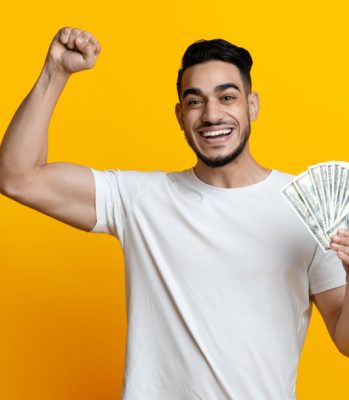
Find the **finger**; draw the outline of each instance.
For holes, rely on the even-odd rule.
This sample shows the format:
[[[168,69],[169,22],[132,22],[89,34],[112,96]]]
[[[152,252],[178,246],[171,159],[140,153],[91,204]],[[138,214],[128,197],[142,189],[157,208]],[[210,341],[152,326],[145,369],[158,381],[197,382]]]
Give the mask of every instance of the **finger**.
[[[59,32],[59,40],[62,44],[66,45],[68,41],[72,28],[68,27],[64,27],[66,28],[62,28]]]
[[[86,52],[82,49],[86,46],[84,45],[88,45],[92,44],[93,48],[94,58],[96,59],[101,50],[101,47],[97,39],[94,37],[88,31],[87,33],[88,35],[83,39],[81,34],[80,36],[76,41],[76,43],[79,49],[79,50]]]
[[[83,54],[85,62],[85,64],[87,68],[92,68],[95,64],[96,57],[95,52],[95,46],[92,41],[92,36],[87,43],[83,48]]]
[[[80,33],[80,35],[76,38],[75,43],[76,47],[81,51],[83,51],[83,48],[87,45],[89,41],[92,36],[91,33],[87,32],[88,31],[84,31]]]
[[[66,45],[69,49],[73,50],[75,46],[75,41],[80,34],[82,30],[75,28],[71,31],[67,44]]]
[[[95,48],[94,52],[95,56],[98,56],[101,51],[101,46],[97,39],[94,37],[92,37],[91,42],[94,44]]]
[[[343,245],[336,243],[331,243],[330,247],[335,251],[336,251],[338,255],[338,252],[343,252],[341,253],[348,254],[349,256],[349,246],[347,245]]]
[[[349,237],[337,235],[334,235],[331,240],[333,242],[338,244],[343,245],[349,246]]]
[[[349,265],[349,255],[343,252],[339,251],[337,254],[340,259],[345,263]]]
[[[339,235],[344,237],[348,237],[349,239],[349,230],[347,229],[342,228],[338,230],[337,233]]]
[[[84,39],[81,37],[78,38],[76,42],[79,50],[84,56],[84,58],[89,67],[93,66],[97,57],[97,56],[100,51],[100,47],[97,46],[95,38],[90,34],[89,33],[89,37]]]

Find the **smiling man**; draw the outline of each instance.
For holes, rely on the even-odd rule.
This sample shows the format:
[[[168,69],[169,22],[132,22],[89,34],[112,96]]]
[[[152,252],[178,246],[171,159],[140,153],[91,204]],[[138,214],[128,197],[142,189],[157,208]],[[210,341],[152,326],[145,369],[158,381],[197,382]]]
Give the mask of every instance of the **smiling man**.
[[[340,352],[349,357],[349,297],[346,286],[349,269],[349,231],[339,232],[331,251],[324,253],[280,194],[280,189],[293,179],[293,175],[261,166],[252,156],[249,148],[250,122],[256,119],[259,111],[259,95],[252,91],[250,72],[253,60],[247,50],[220,39],[195,42],[185,51],[177,78],[178,103],[175,108],[177,119],[189,145],[198,157],[196,165],[186,170],[172,172],[154,171],[146,172],[120,169],[100,170],[69,163],[47,163],[47,129],[54,107],[68,79],[73,73],[93,67],[100,50],[99,42],[88,32],[64,27],[55,36],[38,80],[16,113],[7,130],[0,148],[0,190],[6,196],[79,229],[110,234],[120,241],[125,256],[128,332],[122,400],[294,400],[298,364],[314,302],[323,317],[330,335]]]
[[[182,91],[181,87],[185,87],[182,96],[181,103],[176,105],[176,113],[181,127],[184,131],[188,143],[202,162],[212,168],[223,166],[230,163],[236,159],[246,147],[251,130],[250,121],[256,118],[259,107],[259,101],[257,93],[249,93],[250,85],[244,86],[239,70],[236,66],[222,61],[207,61],[188,68],[184,74],[180,73],[178,92]],[[223,83],[226,78],[232,82]],[[212,156],[206,155],[208,151]]]
[[[254,180],[263,179],[270,171],[258,165],[250,154],[248,141],[251,129],[250,121],[256,119],[259,111],[259,98],[257,93],[251,91],[251,81],[249,70],[252,64],[252,60],[246,50],[233,47],[229,48],[229,44],[222,40],[210,40],[212,41],[194,43],[183,57],[183,65],[189,65],[178,73],[177,90],[181,101],[176,106],[176,114],[180,125],[185,134],[186,140],[199,159],[194,171],[205,181],[213,179],[211,183],[226,187],[243,186]],[[242,73],[236,65],[229,62],[218,60],[207,60],[207,55],[203,52],[208,48],[227,46],[227,51],[233,52],[232,59],[240,66]],[[188,55],[195,49],[201,49],[203,59],[193,65]],[[242,66],[242,61],[246,61],[246,65]],[[243,171],[238,171],[237,166]],[[242,181],[247,177],[247,182]]]

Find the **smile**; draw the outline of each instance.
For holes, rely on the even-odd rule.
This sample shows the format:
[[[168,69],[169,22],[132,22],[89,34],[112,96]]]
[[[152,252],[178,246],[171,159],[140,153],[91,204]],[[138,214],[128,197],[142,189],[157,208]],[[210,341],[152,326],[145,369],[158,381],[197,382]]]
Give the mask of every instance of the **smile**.
[[[198,132],[200,136],[202,141],[207,144],[215,144],[225,142],[229,140],[232,135],[233,131],[234,133],[234,128],[230,128],[220,129],[212,130],[214,129],[209,130],[205,129],[206,130],[199,130]]]
[[[231,134],[233,130],[232,128],[227,128],[229,129],[224,129],[208,131],[199,131],[200,135],[206,138],[209,137],[218,137],[225,136]]]

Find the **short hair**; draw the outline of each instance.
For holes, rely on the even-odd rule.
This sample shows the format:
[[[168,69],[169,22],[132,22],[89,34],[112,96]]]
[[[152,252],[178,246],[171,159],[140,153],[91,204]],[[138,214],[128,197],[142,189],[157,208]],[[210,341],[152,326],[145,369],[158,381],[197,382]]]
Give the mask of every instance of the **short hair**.
[[[253,62],[251,55],[247,50],[222,39],[216,39],[208,40],[200,39],[189,46],[186,50],[182,58],[182,66],[178,72],[177,85],[177,91],[179,100],[181,100],[180,96],[182,75],[186,69],[197,64],[198,64],[213,60],[218,60],[234,64],[239,69],[240,75],[244,85],[246,93],[250,93],[252,85],[250,72]]]

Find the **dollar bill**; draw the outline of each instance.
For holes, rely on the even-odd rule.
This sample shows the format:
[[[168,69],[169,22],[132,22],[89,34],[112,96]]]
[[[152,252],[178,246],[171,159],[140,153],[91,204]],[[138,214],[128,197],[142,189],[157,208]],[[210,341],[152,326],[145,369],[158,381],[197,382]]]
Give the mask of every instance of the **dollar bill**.
[[[349,229],[349,214],[348,214],[344,216],[339,220],[331,227],[326,231],[327,234],[330,238],[337,233],[338,229],[344,228],[345,229]]]
[[[308,230],[319,244],[323,251],[326,252],[330,246],[330,242],[313,216],[303,201],[294,184],[292,183],[283,188],[281,192],[290,203]]]
[[[335,210],[334,219],[337,220],[339,211],[337,206],[338,202],[339,194],[339,190],[341,186],[342,172],[345,169],[338,163],[335,164],[334,177],[334,200]]]
[[[315,191],[310,175],[308,171],[306,171],[296,177],[293,182],[308,209],[316,220],[323,231],[325,232],[326,228],[325,222],[322,210]]]
[[[346,186],[348,177],[349,179],[348,169],[343,165],[341,165],[342,171],[342,176],[339,190],[337,204],[338,210],[338,214],[340,214],[342,210],[342,205],[346,190],[345,191]]]
[[[335,221],[335,217],[334,216],[335,212],[334,195],[334,185],[335,187],[334,180],[334,165],[336,165],[332,162],[330,163],[326,163],[327,175],[327,180],[329,196],[329,207],[331,219],[330,222],[331,226]]]
[[[312,180],[316,195],[317,195],[318,203],[320,208],[321,208],[324,221],[325,227],[328,228],[330,224],[329,224],[325,203],[325,198],[323,186],[322,182],[320,169],[318,165],[314,165],[316,166],[310,166],[308,169],[310,176]]]
[[[347,170],[347,172],[345,180],[343,183],[343,192],[341,202],[339,206],[338,205],[339,211],[339,218],[341,218],[345,215],[344,214],[348,213],[349,209],[348,210],[349,202],[349,189],[348,191],[349,183],[349,170]]]
[[[331,161],[329,162],[324,162],[308,167],[307,171],[303,172],[294,178],[293,181],[281,189],[282,194],[290,204],[324,252],[329,251],[332,236],[341,228],[349,229],[349,163],[342,161]]]

